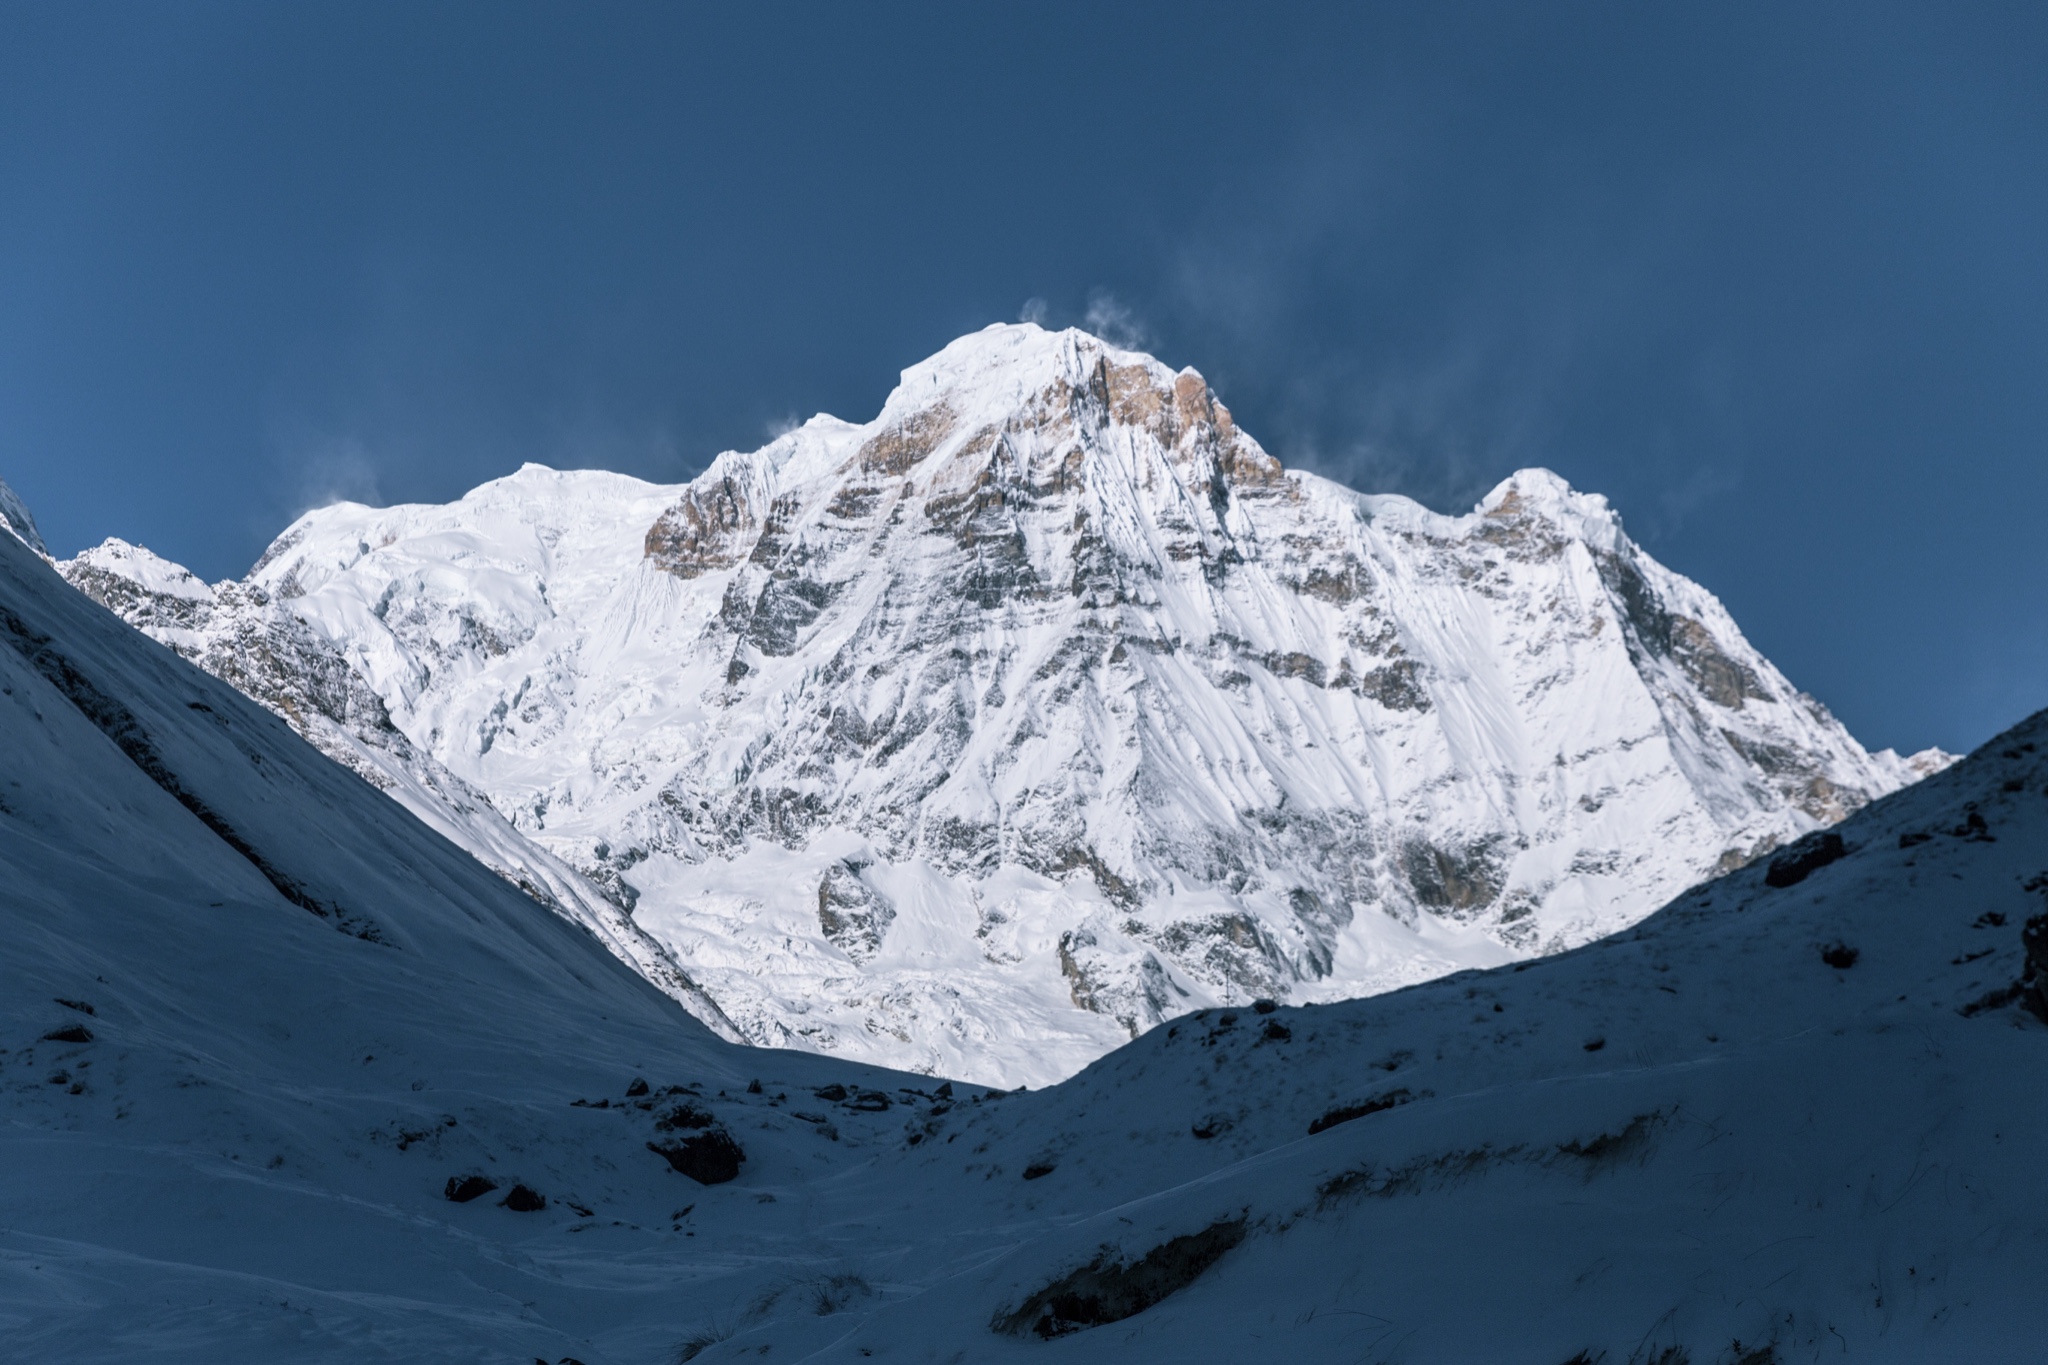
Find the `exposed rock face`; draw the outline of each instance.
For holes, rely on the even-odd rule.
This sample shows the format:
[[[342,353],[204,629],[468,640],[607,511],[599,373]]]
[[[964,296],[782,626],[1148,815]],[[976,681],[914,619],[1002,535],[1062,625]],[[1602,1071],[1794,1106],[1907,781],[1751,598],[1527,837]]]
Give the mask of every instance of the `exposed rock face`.
[[[818,888],[818,921],[823,934],[855,963],[871,962],[881,948],[884,935],[894,917],[894,907],[860,880],[860,865],[846,860],[828,866]]]
[[[767,470],[735,461],[732,469],[716,481],[696,483],[648,529],[643,543],[648,561],[685,579],[734,566],[746,557],[759,533],[757,509],[766,504]]]
[[[103,551],[66,566],[74,581],[288,716],[315,712],[354,739],[384,734],[481,794],[523,835],[603,885],[690,969],[746,1036],[1009,1084],[1050,1080],[1164,1019],[1201,1005],[1336,999],[1583,942],[1635,920],[1695,880],[1826,824],[1942,761],[1870,754],[1750,647],[1713,596],[1644,556],[1603,502],[1538,469],[1517,474],[1462,517],[1285,470],[1238,427],[1201,378],[1076,333],[991,327],[908,371],[877,420],[861,427],[820,416],[755,454],[726,454],[683,489],[530,467],[446,507],[328,507],[294,525],[244,583],[212,589],[210,624],[185,624],[177,599],[124,597]]]

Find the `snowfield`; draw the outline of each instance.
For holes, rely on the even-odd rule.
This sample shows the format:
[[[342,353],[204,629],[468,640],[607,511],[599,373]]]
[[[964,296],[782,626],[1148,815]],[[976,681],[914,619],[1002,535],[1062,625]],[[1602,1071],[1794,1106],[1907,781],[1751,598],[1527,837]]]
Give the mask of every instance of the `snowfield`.
[[[1159,1023],[1203,1008],[1335,1001],[1569,948],[1626,926],[1695,882],[1805,834],[1942,765],[1946,755],[1871,754],[1750,646],[1712,594],[1649,559],[1602,500],[1527,469],[1457,517],[1284,469],[1238,426],[1201,378],[1081,333],[993,326],[910,368],[873,422],[818,417],[755,453],[728,453],[684,487],[530,466],[446,506],[326,507],[286,529],[245,580],[209,586],[140,548],[113,540],[61,566],[74,585],[256,699],[497,871],[603,935],[629,961],[728,1036],[1004,1086],[1054,1082]]]
[[[2048,1319],[2047,1087],[2048,718],[2037,716],[1963,761],[1764,861],[1694,887],[1628,931],[1571,950],[1339,1004],[1203,1009],[1174,1018],[1052,1087],[1009,1095],[808,1053],[724,1042],[587,928],[536,903],[249,700],[87,601],[14,537],[0,538],[0,1334],[11,1358],[42,1361],[832,1361],[1341,1360],[1407,1362],[2037,1361]]]

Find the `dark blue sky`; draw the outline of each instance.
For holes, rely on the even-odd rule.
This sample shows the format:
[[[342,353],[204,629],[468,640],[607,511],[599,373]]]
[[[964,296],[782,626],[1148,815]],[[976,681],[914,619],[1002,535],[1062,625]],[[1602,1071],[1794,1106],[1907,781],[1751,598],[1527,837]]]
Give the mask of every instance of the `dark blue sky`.
[[[901,369],[965,331],[1033,309],[1052,324],[1085,322],[1209,374],[1251,432],[1289,462],[1454,509],[1517,466],[1542,463],[1611,498],[1651,552],[1719,592],[1756,643],[1873,745],[1969,747],[2048,699],[2048,13],[2039,5],[1119,5],[907,6],[0,3],[0,473],[26,497],[60,555],[117,533],[217,577],[241,573],[291,516],[320,500],[444,500],[530,459],[678,479],[794,415],[871,416]]]

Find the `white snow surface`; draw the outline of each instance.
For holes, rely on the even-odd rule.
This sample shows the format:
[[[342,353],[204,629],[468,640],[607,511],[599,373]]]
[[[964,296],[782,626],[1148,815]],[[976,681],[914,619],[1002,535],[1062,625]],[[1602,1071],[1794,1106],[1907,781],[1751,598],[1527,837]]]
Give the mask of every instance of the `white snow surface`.
[[[2023,929],[2048,944],[2048,714],[1837,826],[1846,854],[1779,888],[1755,865],[1699,887],[1629,931],[1576,950],[1336,1005],[1199,1011],[1154,1029],[1053,1088],[1003,1097],[828,1057],[723,1043],[579,929],[531,902],[245,698],[90,605],[10,537],[0,537],[0,1338],[9,1358],[51,1362],[718,1361],[1243,1361],[1560,1362],[2035,1361],[2048,1318],[2046,1027],[2025,1009]],[[701,1186],[646,1148],[687,1104],[744,1147],[737,1179]],[[498,1188],[466,1204],[443,1197],[449,1178],[475,1173]],[[526,1213],[501,1202],[517,1181],[547,1200]]]
[[[1626,925],[1693,883],[1849,812],[1945,761],[1871,753],[1749,646],[1717,600],[1636,548],[1606,503],[1539,469],[1519,472],[1462,517],[1285,470],[1240,430],[1201,379],[1082,333],[992,326],[910,369],[872,423],[818,417],[755,453],[727,453],[684,487],[531,465],[445,506],[328,506],[289,527],[244,581],[210,588],[117,541],[64,566],[74,583],[265,703],[498,869],[534,869],[560,902],[611,902],[708,996],[699,1012],[749,1039],[1003,1085],[1054,1081],[1160,1022],[1208,1005],[1336,1000],[1575,946]],[[275,699],[294,685],[269,663],[279,655],[362,700],[321,720]]]

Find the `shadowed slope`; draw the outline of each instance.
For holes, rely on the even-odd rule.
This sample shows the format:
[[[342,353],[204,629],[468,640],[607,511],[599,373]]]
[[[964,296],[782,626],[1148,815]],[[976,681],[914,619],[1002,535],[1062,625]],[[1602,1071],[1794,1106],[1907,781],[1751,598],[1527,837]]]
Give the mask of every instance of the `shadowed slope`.
[[[2037,717],[1963,763],[1842,823],[1842,851],[1789,884],[1760,864],[1693,890],[1632,931],[1561,956],[1325,1007],[1201,1011],[1162,1027],[1052,1090],[1002,1097],[803,1055],[722,1044],[583,934],[513,891],[240,698],[87,604],[10,538],[0,538],[0,756],[0,1208],[0,1327],[20,1354],[56,1361],[579,1359],[589,1365],[715,1360],[1352,1359],[1421,1362],[1819,1359],[2031,1361],[2048,1322],[2048,1182],[2033,1135],[2048,1130],[2048,1036],[2025,991],[2048,883],[2048,718]],[[321,916],[279,891],[280,876],[335,913]],[[374,941],[342,930],[344,913],[377,926]]]

